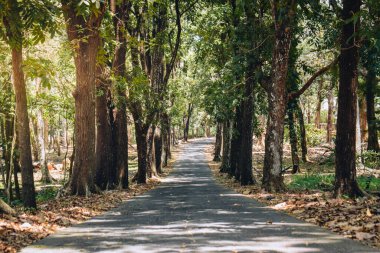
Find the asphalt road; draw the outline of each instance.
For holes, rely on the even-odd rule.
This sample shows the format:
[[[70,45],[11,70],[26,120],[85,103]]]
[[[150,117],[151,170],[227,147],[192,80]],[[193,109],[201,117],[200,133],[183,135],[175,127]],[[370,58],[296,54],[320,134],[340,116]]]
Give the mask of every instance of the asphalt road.
[[[71,252],[177,252],[287,252],[292,253],[315,252],[364,252],[369,253],[378,251],[318,227],[265,207],[257,202],[216,184],[208,167],[203,150],[210,141],[205,139],[196,141],[186,146],[179,157],[170,176],[165,179],[159,187],[124,203],[120,207],[78,225],[64,229],[22,250],[23,253],[36,252]]]

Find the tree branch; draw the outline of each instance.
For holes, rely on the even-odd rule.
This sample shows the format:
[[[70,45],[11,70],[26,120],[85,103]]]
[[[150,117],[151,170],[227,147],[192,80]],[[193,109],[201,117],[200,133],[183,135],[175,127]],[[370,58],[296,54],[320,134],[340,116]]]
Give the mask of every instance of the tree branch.
[[[193,1],[195,2],[190,3],[187,7],[180,15],[181,16],[187,12],[192,8],[198,3],[198,0]]]
[[[289,93],[288,96],[288,100],[291,100],[297,98],[305,92],[312,84],[316,78],[323,74],[327,71],[338,62],[339,58],[339,55],[334,61],[319,70],[315,73],[313,75],[303,86],[302,88],[297,91]]]
[[[164,79],[164,83],[165,85],[167,84],[172,70],[174,66],[179,48],[180,44],[181,34],[182,29],[181,24],[181,15],[179,7],[179,0],[175,0],[175,7],[176,17],[177,33],[175,45],[174,49],[172,52],[172,56],[170,61],[169,66],[166,71]]]

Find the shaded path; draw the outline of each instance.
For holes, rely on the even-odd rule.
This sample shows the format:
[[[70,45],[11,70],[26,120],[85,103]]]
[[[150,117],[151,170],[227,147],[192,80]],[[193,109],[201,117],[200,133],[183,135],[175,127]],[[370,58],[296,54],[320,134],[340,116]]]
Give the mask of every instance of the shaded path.
[[[310,224],[305,223],[287,215],[272,210],[263,206],[255,201],[217,185],[212,178],[203,150],[210,140],[198,140],[186,146],[177,161],[173,172],[158,188],[128,201],[121,206],[101,216],[96,217],[86,222],[63,230],[38,242],[32,246],[25,249],[21,252],[111,252],[115,253],[122,252],[287,252],[291,253],[312,252],[379,252]],[[272,225],[266,222],[273,221]]]

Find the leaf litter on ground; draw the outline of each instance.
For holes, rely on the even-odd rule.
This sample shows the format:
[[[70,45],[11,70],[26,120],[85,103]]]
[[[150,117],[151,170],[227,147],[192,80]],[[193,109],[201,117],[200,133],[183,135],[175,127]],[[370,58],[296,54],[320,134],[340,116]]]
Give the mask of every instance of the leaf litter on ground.
[[[17,214],[13,216],[6,214],[0,214],[0,252],[10,253],[14,253],[38,240],[42,239],[62,228],[74,225],[101,214],[117,206],[122,202],[141,194],[154,188],[162,181],[159,179],[167,176],[171,171],[176,158],[180,152],[183,144],[181,144],[172,150],[172,157],[160,178],[156,178],[148,179],[146,184],[130,184],[129,190],[117,190],[105,191],[100,194],[93,194],[88,197],[70,196],[63,196],[57,199],[43,200],[38,202],[38,210],[25,210],[20,207],[16,208]]]
[[[331,192],[319,191],[320,190],[291,191],[283,193],[270,194],[262,191],[260,185],[242,186],[234,179],[225,174],[219,172],[220,162],[212,162],[213,147],[209,147],[206,151],[208,158],[210,167],[217,182],[238,192],[256,200],[276,210],[285,212],[295,217],[325,228],[349,238],[359,241],[364,244],[374,247],[380,248],[380,198],[373,196],[355,199],[341,198],[337,199],[333,197]]]

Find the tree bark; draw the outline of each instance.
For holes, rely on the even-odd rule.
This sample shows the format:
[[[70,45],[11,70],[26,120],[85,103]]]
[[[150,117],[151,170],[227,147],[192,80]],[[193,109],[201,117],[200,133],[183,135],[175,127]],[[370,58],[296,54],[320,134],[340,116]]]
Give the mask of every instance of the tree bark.
[[[111,170],[115,170],[113,160],[114,152],[112,144],[112,133],[111,122],[109,116],[108,108],[109,86],[110,84],[97,78],[96,83],[96,88],[97,92],[96,99],[96,151],[96,155],[95,159],[96,167],[95,182],[98,187],[103,190],[108,189],[112,189],[116,186],[116,182],[110,180],[110,176]],[[98,66],[97,69],[98,76],[104,76],[102,73],[102,67]]]
[[[138,170],[136,176],[135,174],[135,179],[137,183],[141,184],[145,184],[146,182],[147,166],[147,135],[148,127],[144,126],[141,126],[138,121],[135,118],[136,145],[137,143],[138,164]]]
[[[126,39],[126,23],[128,22],[129,16],[130,3],[126,0],[121,0],[116,4],[113,18],[116,40],[119,44],[116,48],[112,66],[112,69],[118,83],[114,85],[116,90],[117,100],[117,112],[115,117],[116,137],[116,168],[118,176],[118,185],[120,189],[128,189],[128,139],[127,108],[126,85],[124,80],[126,71],[126,54],[127,50]]]
[[[297,116],[299,123],[300,137],[301,147],[301,151],[302,161],[304,162],[308,162],[307,153],[308,155],[307,145],[306,132],[305,128],[304,117],[302,109],[298,101],[297,106]]]
[[[244,89],[244,99],[242,105],[242,121],[240,141],[240,151],[238,164],[238,168],[240,172],[240,176],[239,180],[241,185],[250,185],[255,183],[252,171],[252,163],[253,129],[253,117],[254,113],[253,109],[254,101],[253,95],[254,83],[254,75],[253,71],[255,66],[252,59],[248,59],[249,62],[248,67],[246,74]]]
[[[149,178],[153,177],[153,176],[157,177],[159,175],[157,174],[156,161],[155,148],[154,137],[156,129],[156,125],[155,127],[154,125],[149,128],[147,136],[147,174]]]
[[[161,130],[162,142],[162,146],[161,165],[162,169],[168,165],[168,161],[171,157],[171,133],[170,118],[168,114],[167,113],[163,113],[161,117],[161,126],[162,132]]]
[[[357,42],[359,27],[359,19],[354,23],[352,16],[357,14],[360,10],[361,0],[345,0],[343,3],[342,17],[344,22],[341,32],[341,55],[339,63],[339,70],[340,68],[339,79],[338,108],[337,127],[336,150],[335,173],[334,196],[338,197],[344,194],[353,197],[363,196],[363,193],[359,187],[356,176],[356,146],[355,142],[356,136],[356,120],[358,68],[359,56]]]
[[[32,161],[30,137],[29,121],[27,107],[27,100],[24,73],[22,67],[22,47],[20,43],[19,48],[12,48],[12,64],[13,82],[16,100],[17,133],[18,133],[19,146],[22,181],[22,188],[23,202],[25,207],[35,208],[36,206],[35,192]]]
[[[15,187],[16,199],[21,199],[19,184],[18,179],[18,173],[21,172],[20,164],[19,159],[19,152],[17,152],[19,149],[19,136],[18,136],[16,128],[13,129],[13,135],[11,147],[11,151],[10,155],[11,157],[11,161],[10,168],[8,176],[8,186],[9,200],[13,199],[12,186],[11,177],[13,172]],[[16,126],[16,123],[14,123],[14,127]]]
[[[233,174],[230,172],[231,168],[230,162],[231,148],[231,124],[230,120],[225,120],[223,123],[223,142],[222,161],[220,169],[220,172],[224,173]]]
[[[241,142],[242,136],[241,138],[242,128],[242,108],[243,106],[241,101],[237,107],[236,107],[234,119],[232,129],[231,145],[230,164],[231,168],[230,172],[230,176],[234,176],[236,179],[240,181],[240,174],[239,163],[241,152]]]
[[[367,111],[368,133],[368,145],[367,149],[370,150],[377,152],[380,152],[380,149],[378,139],[377,124],[375,110],[375,90],[378,83],[377,79],[376,78],[376,74],[371,66],[367,66],[367,74],[365,78],[366,86],[366,103]]]
[[[157,176],[162,173],[162,156],[163,146],[162,131],[160,127],[156,127],[153,138],[154,138],[154,150],[155,160],[154,158],[156,172]]]
[[[0,213],[4,213],[12,215],[16,214],[16,211],[13,209],[6,203],[1,199],[0,200]]]
[[[188,140],[189,131],[190,121],[191,116],[193,108],[192,103],[189,103],[186,117],[185,121],[184,134],[184,138],[183,138],[186,143]]]
[[[2,154],[5,162],[4,166],[5,165],[3,173],[5,173],[4,184],[4,189],[6,190],[6,194],[9,200],[9,192],[7,192],[8,186],[8,174],[9,174],[11,170],[13,156],[12,158],[13,151],[12,148],[13,139],[16,134],[15,129],[15,117],[12,112],[12,108],[5,108],[4,106],[4,111],[3,140],[2,147],[3,149]],[[11,85],[7,83],[6,86],[7,84],[6,90],[8,97],[7,99],[11,100],[12,96],[12,90]]]
[[[359,100],[360,118],[361,137],[361,142],[363,143],[367,141],[368,137],[368,129],[367,118],[367,114],[366,103],[365,98],[360,98]]]
[[[53,179],[48,169],[47,164],[46,153],[44,135],[44,126],[43,113],[41,108],[37,110],[37,135],[40,158],[39,163],[40,163],[41,177],[41,182],[45,184],[53,183]]]
[[[331,84],[328,95],[328,106],[327,125],[327,131],[326,142],[331,144],[332,140],[333,120],[334,106],[334,96],[333,87],[335,87],[336,79],[335,77],[332,77]]]
[[[269,192],[280,192],[284,190],[285,186],[283,182],[282,169],[283,138],[284,134],[284,120],[285,116],[287,99],[286,86],[291,38],[291,26],[293,25],[296,3],[292,0],[277,0],[272,2],[272,15],[274,20],[275,32],[275,44],[273,53],[272,74],[273,72],[272,81],[268,88],[268,105],[269,111],[268,115],[266,136],[265,143],[265,150],[263,176],[263,188]]]
[[[291,149],[291,154],[293,166],[292,173],[293,174],[300,172],[299,164],[298,147],[298,141],[294,117],[294,103],[298,103],[294,101],[290,101],[289,103],[288,101],[288,108],[287,112],[288,116],[288,122],[289,134]]]
[[[90,13],[87,18],[81,15],[77,15],[76,4],[67,0],[61,0],[62,5],[62,9],[66,23],[68,37],[71,42],[76,44],[74,56],[74,61],[76,69],[76,88],[73,94],[75,101],[75,149],[74,164],[68,187],[70,194],[75,195],[88,195],[95,190],[94,178],[96,164],[95,159],[95,85],[96,67],[98,50],[100,42],[99,28],[105,12],[105,7],[102,2],[100,8],[96,13]]]
[[[218,122],[217,121],[216,128],[216,138],[214,152],[214,156],[213,161],[219,161],[221,160],[221,156],[220,154],[222,146],[222,127],[223,127],[222,123]]]
[[[321,109],[322,97],[322,93],[323,79],[321,79],[318,86],[317,97],[317,102],[315,116],[314,123],[316,128],[320,129],[321,127],[320,120],[321,122]]]

